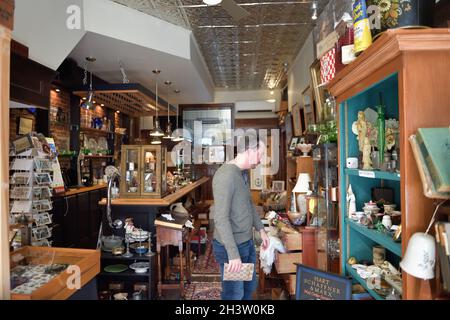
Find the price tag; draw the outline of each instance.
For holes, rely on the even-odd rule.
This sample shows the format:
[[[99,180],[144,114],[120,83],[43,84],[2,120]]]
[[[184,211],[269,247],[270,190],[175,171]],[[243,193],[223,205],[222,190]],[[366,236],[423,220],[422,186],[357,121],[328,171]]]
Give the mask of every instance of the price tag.
[[[373,171],[359,171],[359,175],[360,177],[371,178],[375,178],[375,172]]]

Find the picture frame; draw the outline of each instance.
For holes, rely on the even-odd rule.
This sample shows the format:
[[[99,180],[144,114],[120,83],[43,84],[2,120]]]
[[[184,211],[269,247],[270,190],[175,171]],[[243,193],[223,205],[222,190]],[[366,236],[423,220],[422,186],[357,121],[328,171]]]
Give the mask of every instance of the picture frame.
[[[253,190],[262,190],[266,189],[266,175],[264,175],[264,166],[260,164],[255,169],[251,169],[250,172],[250,189]]]
[[[294,151],[296,148],[296,147],[299,142],[299,137],[294,136],[291,140],[289,145],[289,149],[290,151]]]
[[[308,86],[302,93],[302,100],[304,113],[305,125],[306,129],[311,124],[315,124],[316,122],[315,112],[313,102],[312,96],[312,92],[310,86]]]
[[[320,67],[320,60],[316,59],[313,63],[310,68],[311,81],[312,93],[312,105],[314,106],[316,117],[316,122],[318,123],[322,121],[323,107],[322,107],[325,102],[325,89],[321,82]]]
[[[292,114],[293,128],[293,132],[294,136],[301,136],[303,131],[300,111],[301,107],[299,104],[295,104],[292,108]]]
[[[272,182],[272,191],[277,192],[281,192],[285,191],[285,181],[278,181],[276,180]]]
[[[19,122],[18,129],[18,135],[25,135],[30,134],[33,130],[33,119],[24,117],[20,117],[18,121]]]
[[[34,147],[33,141],[31,136],[32,135],[28,134],[24,136],[14,140],[12,143],[15,150],[16,154],[19,154],[25,151]]]

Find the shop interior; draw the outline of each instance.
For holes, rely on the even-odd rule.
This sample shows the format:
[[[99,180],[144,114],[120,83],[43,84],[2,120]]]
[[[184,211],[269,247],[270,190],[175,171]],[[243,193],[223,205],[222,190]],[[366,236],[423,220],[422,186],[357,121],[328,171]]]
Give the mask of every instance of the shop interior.
[[[450,1],[394,0],[291,1],[229,0],[115,0],[2,0],[0,4],[0,92],[1,121],[0,178],[3,185],[0,196],[0,300],[221,300],[221,273],[212,248],[214,221],[213,177],[221,165],[234,158],[233,135],[253,131],[265,144],[266,161],[249,171],[249,187],[255,207],[271,240],[271,247],[261,252],[261,237],[255,232],[258,286],[253,300],[446,300],[450,298],[450,67]],[[78,272],[78,281],[72,281],[72,272]]]

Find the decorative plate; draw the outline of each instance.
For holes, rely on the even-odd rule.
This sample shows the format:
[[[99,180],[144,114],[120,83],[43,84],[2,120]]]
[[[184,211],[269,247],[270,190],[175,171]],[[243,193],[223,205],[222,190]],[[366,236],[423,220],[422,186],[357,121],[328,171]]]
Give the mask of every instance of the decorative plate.
[[[127,265],[120,264],[116,264],[118,265],[110,265],[104,268],[104,271],[111,273],[120,273],[125,271],[129,268],[128,267]]]

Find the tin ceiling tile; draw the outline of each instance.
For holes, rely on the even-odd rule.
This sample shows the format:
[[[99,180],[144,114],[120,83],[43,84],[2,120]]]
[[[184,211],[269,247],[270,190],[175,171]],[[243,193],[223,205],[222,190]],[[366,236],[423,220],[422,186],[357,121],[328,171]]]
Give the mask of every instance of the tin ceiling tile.
[[[255,89],[271,87],[278,87],[285,77],[285,63],[291,63],[302,46],[312,28],[311,13],[311,1],[251,0],[236,0],[250,15],[236,23],[221,6],[205,6],[202,0],[114,0],[119,3],[185,28],[192,30],[201,50],[214,81],[216,87],[221,88],[246,89]],[[319,0],[319,14],[330,0]]]

